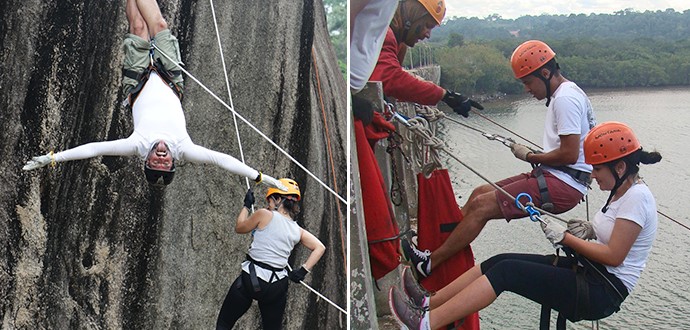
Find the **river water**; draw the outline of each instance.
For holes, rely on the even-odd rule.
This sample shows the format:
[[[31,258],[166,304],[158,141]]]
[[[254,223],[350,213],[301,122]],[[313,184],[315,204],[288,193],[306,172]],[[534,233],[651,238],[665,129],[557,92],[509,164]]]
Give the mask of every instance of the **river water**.
[[[660,211],[690,228],[690,88],[666,88],[660,89],[610,90],[586,90],[593,105],[598,122],[613,120],[625,122],[633,128],[645,149],[658,151],[664,156],[660,163],[641,166],[640,173],[654,194]],[[658,232],[647,266],[634,290],[623,304],[619,312],[599,322],[600,329],[690,329],[690,231],[659,214]],[[440,131],[449,148],[467,164],[488,178],[495,181],[530,169],[529,165],[514,158],[510,149],[495,141],[489,141],[476,132],[446,120]],[[552,253],[553,249],[538,225],[525,218],[508,223],[502,220],[490,221],[472,245],[478,263],[496,254],[506,252]],[[538,101],[527,95],[484,103],[486,116],[540,146],[545,114],[544,102]],[[540,305],[510,292],[499,296],[495,303],[480,312],[482,329],[538,329]],[[445,162],[449,169],[459,205],[463,205],[473,188],[486,182],[449,157]],[[592,217],[605,201],[609,192],[601,192],[594,183],[589,195],[589,213],[584,202],[561,216],[566,219]],[[519,138],[477,115],[467,118],[457,117],[464,122],[485,132]],[[591,329],[592,321],[582,321],[575,324],[569,322],[568,329]]]

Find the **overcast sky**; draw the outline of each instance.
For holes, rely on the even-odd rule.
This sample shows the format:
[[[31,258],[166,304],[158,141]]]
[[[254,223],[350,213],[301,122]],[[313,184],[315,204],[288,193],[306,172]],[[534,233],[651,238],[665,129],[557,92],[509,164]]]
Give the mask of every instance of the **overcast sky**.
[[[680,12],[690,9],[690,0],[631,0],[627,1],[621,0],[553,0],[541,1],[529,0],[524,1],[516,0],[446,0],[447,8],[446,17],[473,17],[484,18],[492,14],[496,13],[507,19],[514,19],[521,16],[547,14],[553,15],[570,14],[580,14],[603,13],[610,14],[628,8],[641,12],[648,10],[663,10],[670,8]]]

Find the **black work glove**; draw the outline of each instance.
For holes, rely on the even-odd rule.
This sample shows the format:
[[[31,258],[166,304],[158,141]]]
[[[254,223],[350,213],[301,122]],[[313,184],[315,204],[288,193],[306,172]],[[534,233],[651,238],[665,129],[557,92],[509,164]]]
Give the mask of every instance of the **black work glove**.
[[[250,187],[247,192],[244,199],[244,207],[245,207],[250,210],[255,202],[255,198],[252,190]]]
[[[451,91],[447,90],[445,95],[442,100],[445,103],[453,109],[457,113],[461,115],[466,118],[469,116],[469,110],[473,107],[483,111],[484,107],[481,104],[462,95]]]
[[[303,280],[308,272],[307,269],[303,266],[299,268],[299,269],[291,271],[288,274],[289,279],[293,282],[298,283]]]

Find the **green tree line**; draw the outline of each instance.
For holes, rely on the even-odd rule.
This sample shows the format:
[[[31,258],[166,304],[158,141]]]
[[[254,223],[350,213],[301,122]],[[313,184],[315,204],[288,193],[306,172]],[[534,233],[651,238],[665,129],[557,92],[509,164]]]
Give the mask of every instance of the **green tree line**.
[[[418,65],[423,62],[435,62],[442,67],[441,85],[446,88],[456,90],[466,94],[520,93],[523,87],[513,76],[509,60],[513,50],[525,40],[538,39],[547,42],[557,54],[557,59],[565,76],[584,87],[602,87],[611,88],[686,85],[690,85],[690,10],[680,13],[672,10],[638,13],[628,9],[615,14],[552,16],[547,15],[522,17],[515,20],[505,20],[494,14],[484,19],[470,18],[453,18],[433,31],[432,42],[409,50],[405,65]]]

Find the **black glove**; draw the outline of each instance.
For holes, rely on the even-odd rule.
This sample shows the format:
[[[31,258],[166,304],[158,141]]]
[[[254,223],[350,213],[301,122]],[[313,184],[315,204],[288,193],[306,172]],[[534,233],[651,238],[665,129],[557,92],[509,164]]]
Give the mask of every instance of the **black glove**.
[[[245,207],[250,210],[255,202],[255,198],[252,190],[250,187],[247,192],[244,199],[244,207]]]
[[[293,282],[298,283],[303,280],[308,272],[307,269],[303,266],[299,268],[299,269],[291,271],[288,274],[289,279]]]
[[[445,95],[442,100],[445,103],[453,109],[457,113],[461,115],[466,118],[469,116],[469,112],[472,107],[482,110],[485,108],[477,102],[466,97],[460,94],[447,90]]]

